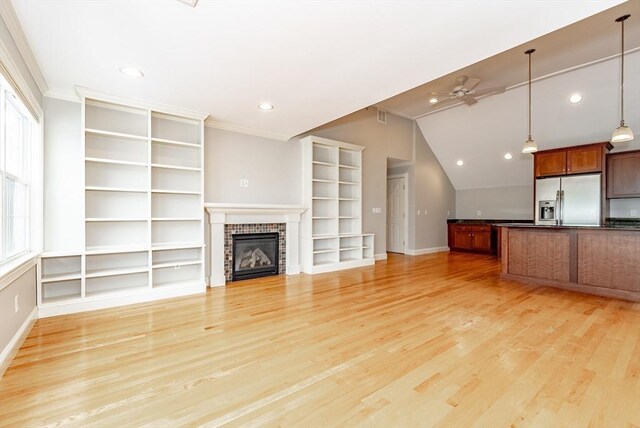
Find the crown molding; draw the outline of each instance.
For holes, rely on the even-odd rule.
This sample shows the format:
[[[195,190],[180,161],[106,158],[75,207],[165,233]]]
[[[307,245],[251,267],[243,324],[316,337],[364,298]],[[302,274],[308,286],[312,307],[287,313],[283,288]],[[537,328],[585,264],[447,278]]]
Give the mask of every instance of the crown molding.
[[[272,132],[254,129],[228,123],[215,121],[210,118],[205,120],[204,125],[208,127],[239,133],[266,138],[279,141],[286,142],[290,140],[289,136],[283,134],[273,133]]]
[[[71,102],[80,103],[81,101],[77,94],[71,94],[66,92],[54,90],[49,89],[43,96],[49,98],[57,99]]]
[[[40,68],[27,40],[21,25],[10,0],[5,1],[0,1],[0,15],[5,23],[29,71],[40,91],[44,95],[48,90],[48,86]]]
[[[32,114],[37,121],[41,120],[43,116],[42,108],[40,99],[31,89],[11,55],[8,49],[1,38],[0,41],[0,73],[5,76]]]
[[[116,104],[120,104],[129,107],[136,107],[142,109],[148,109],[156,112],[199,120],[205,120],[210,114],[191,110],[173,107],[161,104],[142,101],[140,100],[110,95],[88,88],[77,86],[75,88],[81,99],[88,98]]]

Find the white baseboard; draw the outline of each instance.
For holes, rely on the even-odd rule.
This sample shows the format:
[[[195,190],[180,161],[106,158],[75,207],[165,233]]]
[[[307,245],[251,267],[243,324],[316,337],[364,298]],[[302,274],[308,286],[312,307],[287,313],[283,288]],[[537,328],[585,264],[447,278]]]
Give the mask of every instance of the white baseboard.
[[[384,253],[376,254],[375,253],[374,258],[376,261],[381,260],[386,260],[387,258],[387,254],[386,252]]]
[[[88,298],[82,301],[69,303],[63,302],[47,304],[42,304],[39,310],[39,318],[43,318],[60,315],[110,308],[133,304],[149,302],[170,298],[186,296],[206,292],[206,283],[194,281],[191,285],[171,286],[150,290],[145,290],[127,295],[119,295],[92,298]]]
[[[14,336],[0,354],[0,379],[6,370],[7,369],[26,338],[38,317],[38,309],[36,306],[25,320]]]
[[[450,251],[449,246],[444,246],[446,247],[435,247],[419,249],[414,250],[408,249],[405,252],[406,255],[416,256],[421,255],[442,252],[446,252]]]

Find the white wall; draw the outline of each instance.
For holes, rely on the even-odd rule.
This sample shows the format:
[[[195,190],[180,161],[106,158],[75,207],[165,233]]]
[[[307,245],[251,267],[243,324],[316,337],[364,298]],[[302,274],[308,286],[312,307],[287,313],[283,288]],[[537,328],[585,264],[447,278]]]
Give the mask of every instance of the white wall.
[[[640,218],[640,198],[630,198],[626,199],[610,199],[610,212],[609,217],[618,218]],[[634,211],[635,211],[635,215],[632,215]]]
[[[470,219],[533,220],[533,185],[526,185],[524,186],[508,186],[491,188],[460,190],[456,190],[456,218],[461,219]],[[478,210],[482,213],[480,215],[476,214]]]
[[[83,204],[84,192],[83,185],[78,183],[82,178],[84,161],[82,154],[81,104],[79,103],[45,97],[43,106],[45,117],[44,140],[44,251],[81,251],[85,245],[82,240],[84,223]]]

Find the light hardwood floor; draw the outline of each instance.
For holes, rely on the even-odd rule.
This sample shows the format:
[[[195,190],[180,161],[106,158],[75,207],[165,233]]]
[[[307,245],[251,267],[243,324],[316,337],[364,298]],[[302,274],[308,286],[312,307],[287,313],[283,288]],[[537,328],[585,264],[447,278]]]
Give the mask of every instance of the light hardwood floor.
[[[313,276],[274,277],[240,282],[193,297],[39,320],[0,383],[0,426],[214,426],[223,425],[328,427],[332,426],[553,427],[640,427],[640,304],[546,288],[536,288],[499,280],[499,261],[489,256],[456,253],[408,257],[394,255],[373,267]]]

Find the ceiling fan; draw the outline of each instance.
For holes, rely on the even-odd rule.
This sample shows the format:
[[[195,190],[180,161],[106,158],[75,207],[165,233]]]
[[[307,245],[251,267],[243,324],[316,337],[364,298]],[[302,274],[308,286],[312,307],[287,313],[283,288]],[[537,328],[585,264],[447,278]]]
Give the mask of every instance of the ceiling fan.
[[[477,103],[476,97],[489,95],[497,93],[501,93],[505,91],[505,86],[487,87],[488,88],[474,89],[479,84],[480,79],[470,77],[463,75],[456,77],[456,86],[448,93],[442,93],[434,92],[430,93],[431,98],[429,99],[430,105],[435,105],[451,101],[458,101],[465,102],[468,106]]]

